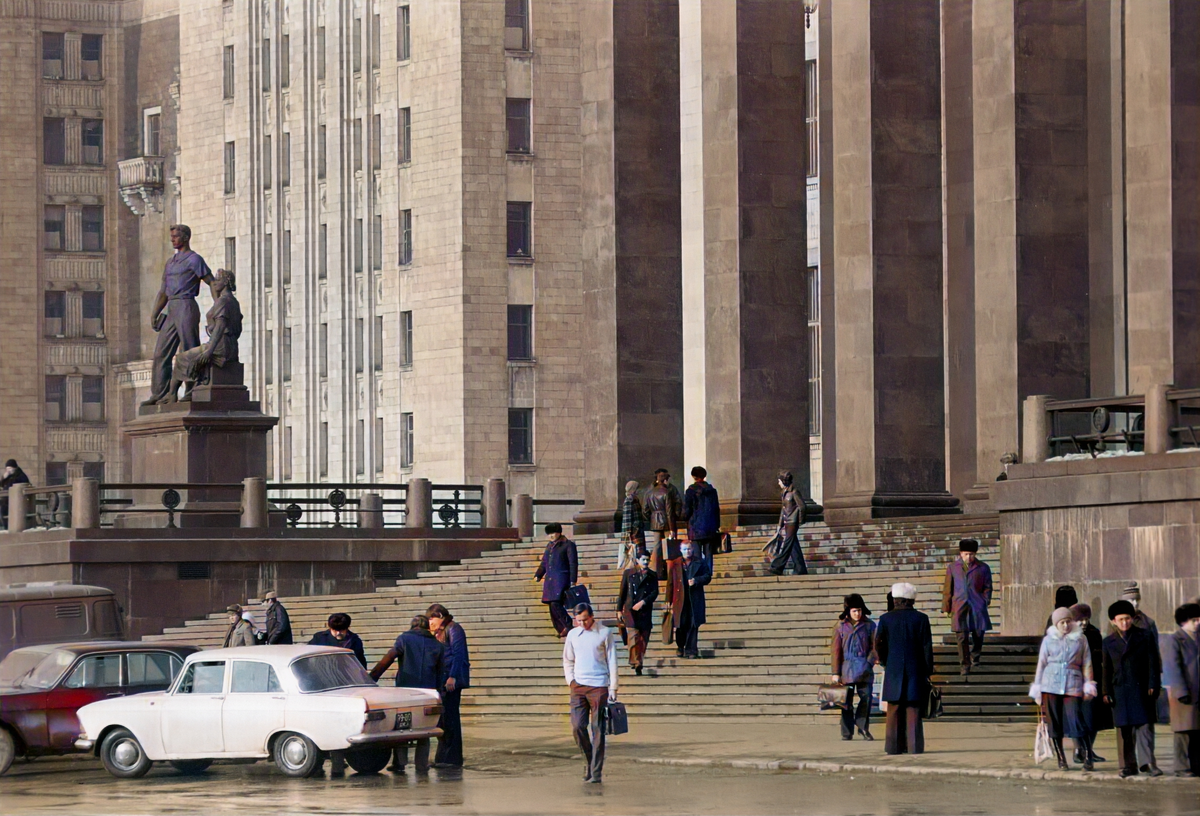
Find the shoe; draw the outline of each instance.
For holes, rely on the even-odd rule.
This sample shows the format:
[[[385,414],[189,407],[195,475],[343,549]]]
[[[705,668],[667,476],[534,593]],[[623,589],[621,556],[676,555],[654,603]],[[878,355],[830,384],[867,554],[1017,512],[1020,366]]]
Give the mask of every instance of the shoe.
[[[592,776],[590,771],[587,771],[583,777],[583,781],[586,782],[591,782],[592,780]]]
[[[1178,771],[1174,773],[1174,776],[1178,778],[1196,778],[1199,776],[1197,774],[1189,770],[1184,771]]]
[[[1139,772],[1136,768],[1123,768],[1119,773],[1119,778],[1126,778],[1134,776],[1137,776]]]
[[[691,652],[683,654],[684,658],[689,659],[699,659],[700,655],[697,653],[689,653]]]
[[[393,773],[404,774],[407,766],[393,764],[388,766],[387,770],[392,771]]]
[[[768,574],[775,576],[783,576],[784,572],[781,570],[777,571],[773,569],[768,569]]]
[[[968,676],[970,673],[970,665],[963,665],[960,669],[960,676]]]
[[[592,784],[601,784],[603,779],[599,776],[594,776],[586,780]]]
[[[677,649],[676,654],[677,657],[681,658],[685,656],[683,649]]]
[[[1072,759],[1075,764],[1084,764],[1086,761],[1082,747],[1077,745],[1075,748]]]
[[[643,672],[643,668],[640,666],[634,667],[635,676],[642,676]]]
[[[1149,776],[1154,777],[1159,777],[1164,775],[1164,772],[1155,765],[1151,765],[1146,769],[1142,770],[1143,773],[1148,773]],[[1144,765],[1143,768],[1147,768]]]
[[[1107,762],[1107,759],[1096,754],[1094,750],[1090,750],[1090,760],[1094,763],[1103,762]]]
[[[851,741],[852,739],[852,735],[842,735],[842,740],[845,741]]]
[[[869,741],[874,741],[875,738],[873,736],[868,730],[859,729],[858,733],[864,740]]]
[[[1051,738],[1051,742],[1055,756],[1057,760],[1057,766],[1059,770],[1064,771],[1069,770],[1071,766],[1067,763],[1065,752],[1061,738]]]

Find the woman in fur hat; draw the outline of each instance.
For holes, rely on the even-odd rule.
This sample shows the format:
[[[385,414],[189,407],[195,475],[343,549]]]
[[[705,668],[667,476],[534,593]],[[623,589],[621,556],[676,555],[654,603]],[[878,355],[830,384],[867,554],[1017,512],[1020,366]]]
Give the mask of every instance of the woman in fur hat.
[[[845,684],[848,688],[846,705],[841,714],[841,734],[843,740],[852,740],[855,726],[864,740],[873,740],[869,727],[873,682],[873,667],[876,661],[873,646],[876,626],[870,619],[870,611],[859,593],[853,593],[844,597],[844,607],[834,628],[831,644],[832,682]],[[854,695],[858,696],[857,707],[853,705]]]
[[[1063,746],[1063,737],[1070,737],[1075,741],[1077,750],[1084,758],[1083,769],[1088,772],[1094,770],[1088,743],[1089,734],[1082,721],[1080,708],[1083,701],[1094,699],[1097,694],[1097,687],[1093,679],[1092,655],[1087,640],[1075,622],[1069,608],[1061,607],[1052,613],[1052,626],[1048,628],[1041,644],[1035,679],[1028,694],[1046,711],[1051,740],[1060,771],[1069,769]]]

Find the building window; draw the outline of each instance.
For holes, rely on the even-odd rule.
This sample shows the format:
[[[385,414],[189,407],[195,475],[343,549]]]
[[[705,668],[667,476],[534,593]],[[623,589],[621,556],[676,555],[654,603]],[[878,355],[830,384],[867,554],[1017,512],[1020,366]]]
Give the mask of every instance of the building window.
[[[105,462],[87,462],[83,463],[83,477],[103,482],[105,477]]]
[[[528,0],[505,0],[505,26],[504,45],[506,49],[523,51],[528,50],[529,40],[529,5]]]
[[[273,250],[272,235],[266,234],[262,243],[263,251],[263,265],[264,287],[268,289],[272,288],[273,284]]]
[[[374,469],[377,474],[384,472],[384,419],[381,417],[376,417],[375,422],[373,446],[374,450]]]
[[[273,331],[269,329],[265,332],[265,358],[264,374],[265,384],[270,385],[274,383],[274,358]],[[267,460],[270,461],[270,455]]]
[[[49,422],[66,421],[66,377],[59,375],[47,375],[45,379],[45,401],[44,412],[45,420]]]
[[[327,130],[325,125],[320,125],[318,129],[317,156],[317,178],[322,179],[326,178],[327,156],[326,150]]]
[[[282,476],[283,480],[291,480],[292,476],[292,427],[289,425],[284,427],[283,439],[282,464]]]
[[[42,38],[43,60],[43,77],[50,79],[61,79],[63,75],[64,52],[65,48],[63,33],[43,33]]]
[[[328,267],[327,224],[320,224],[318,230],[318,278],[322,280],[327,279]]]
[[[355,372],[359,374],[363,373],[364,369],[364,318],[356,318],[355,323],[355,355],[354,359],[355,365]]]
[[[527,258],[532,256],[531,203],[527,202],[507,202],[507,257],[512,258]]]
[[[46,462],[46,481],[48,486],[63,485],[67,485],[68,470],[66,462]]]
[[[291,231],[286,229],[283,233],[281,252],[281,271],[282,283],[285,287],[291,284],[291,263],[292,259],[291,246]]]
[[[281,361],[280,370],[282,382],[291,382],[292,346],[292,333],[290,327],[286,327],[282,329],[281,346]]]
[[[103,231],[103,206],[86,206],[81,208],[82,218],[82,251],[98,252],[104,250]]]
[[[356,475],[363,475],[365,472],[365,421],[361,419],[356,421],[355,442],[355,471]]]
[[[516,361],[532,360],[533,355],[532,350],[532,305],[508,305],[508,359]]]
[[[82,331],[84,336],[93,337],[100,337],[104,336],[105,298],[104,292],[98,291],[84,291],[82,295]]]
[[[61,118],[48,118],[43,119],[43,160],[45,165],[62,165],[66,164],[65,151],[65,120]]]
[[[325,379],[328,375],[328,323],[319,323],[318,342],[318,373],[320,378]]]
[[[810,357],[809,364],[809,399],[808,410],[810,435],[820,435],[822,431],[822,410],[820,294],[820,281],[818,267],[809,267],[807,271],[809,289],[808,318],[809,346]]]
[[[371,260],[373,269],[378,270],[382,269],[383,225],[383,220],[382,215],[376,215],[373,220],[371,250],[372,256]]]
[[[354,231],[354,271],[360,274],[363,270],[363,255],[364,249],[363,244],[364,238],[363,219],[360,218],[355,220]]]
[[[324,477],[328,476],[328,422],[321,422],[319,426],[318,454],[319,460],[319,476]]]
[[[267,92],[271,91],[271,45],[270,40],[264,38],[262,41],[261,63],[262,71],[261,81],[262,87],[262,91]]]
[[[83,34],[81,38],[81,78],[85,80],[100,80],[102,76],[102,52],[103,36],[98,34]]]
[[[100,376],[83,376],[82,381],[82,400],[83,420],[89,422],[100,422],[104,420],[104,378]]]
[[[143,156],[161,156],[161,107],[143,109]]]
[[[263,149],[263,186],[265,190],[270,190],[272,186],[272,137],[268,135],[264,136]]]
[[[236,272],[236,237],[226,237],[225,242],[225,251],[224,268],[229,271]]]
[[[400,468],[411,468],[415,460],[414,451],[414,430],[413,413],[409,412],[400,414]]]
[[[412,310],[400,311],[400,359],[399,363],[402,368],[410,368],[413,363],[413,314]]]
[[[378,372],[383,370],[383,316],[376,316],[373,321],[372,342],[372,366],[374,370]]]
[[[286,89],[290,87],[290,35],[281,35],[279,57],[280,67],[280,89]]]
[[[326,32],[325,26],[317,27],[316,40],[316,77],[318,81],[322,81],[326,79]]]
[[[528,408],[509,408],[509,464],[525,465],[533,463],[533,410]]]
[[[398,263],[403,266],[412,264],[413,254],[412,215],[411,209],[400,210],[399,219],[399,228],[400,238]]]
[[[409,5],[400,5],[397,11],[397,26],[398,60],[403,61],[408,61],[411,57],[410,9]]]
[[[407,164],[411,162],[412,158],[411,127],[411,107],[407,107],[399,109],[398,134],[398,164]]]
[[[354,73],[360,73],[362,70],[362,18],[356,18],[353,20],[352,37],[352,68]],[[361,469],[357,472],[362,473]]]
[[[231,141],[225,143],[224,156],[224,192],[227,196],[236,193],[236,165],[235,142]]]
[[[235,95],[235,48],[232,44],[224,47],[223,52],[223,99],[233,99]]]
[[[81,123],[82,163],[90,165],[103,165],[103,120],[93,119],[83,119]]]
[[[66,248],[64,243],[65,227],[65,205],[46,205],[44,209],[44,249],[52,251],[62,251]]]
[[[44,335],[51,337],[62,337],[65,333],[64,325],[65,317],[65,291],[45,291],[44,296]]]
[[[280,183],[282,187],[286,187],[290,186],[290,132],[284,132],[281,136]]]
[[[373,170],[381,170],[381,114],[376,114],[372,117],[371,148],[371,165]]]
[[[818,145],[819,137],[818,114],[818,77],[816,60],[808,60],[806,64],[806,88],[805,107],[807,142],[807,177],[817,177],[819,170],[819,152]]]
[[[363,120],[360,118],[353,121],[353,169],[360,172],[363,168]]]
[[[531,126],[530,107],[531,103],[529,99],[510,99],[506,99],[507,111],[507,151],[511,153],[531,153]]]
[[[380,66],[381,34],[381,20],[380,15],[375,14],[372,21],[371,42],[372,45],[370,59],[372,69],[378,69]]]

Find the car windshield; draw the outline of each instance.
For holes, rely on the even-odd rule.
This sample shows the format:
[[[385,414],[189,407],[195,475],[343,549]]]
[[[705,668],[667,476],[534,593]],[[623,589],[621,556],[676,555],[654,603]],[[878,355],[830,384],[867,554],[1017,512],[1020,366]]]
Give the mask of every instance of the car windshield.
[[[75,654],[61,650],[44,651],[40,650],[23,649],[9,653],[0,664],[0,686],[23,688],[49,689],[53,686],[75,659]]]
[[[291,664],[301,692],[316,692],[340,688],[377,685],[359,663],[352,653],[328,653],[298,659]]]

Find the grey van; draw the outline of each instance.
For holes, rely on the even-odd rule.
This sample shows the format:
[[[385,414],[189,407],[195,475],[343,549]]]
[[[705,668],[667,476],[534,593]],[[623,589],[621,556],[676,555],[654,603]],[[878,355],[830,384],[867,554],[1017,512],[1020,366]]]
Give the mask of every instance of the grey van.
[[[117,640],[122,639],[122,615],[113,592],[106,588],[57,582],[0,585],[0,660],[12,650],[23,646],[86,641]]]

